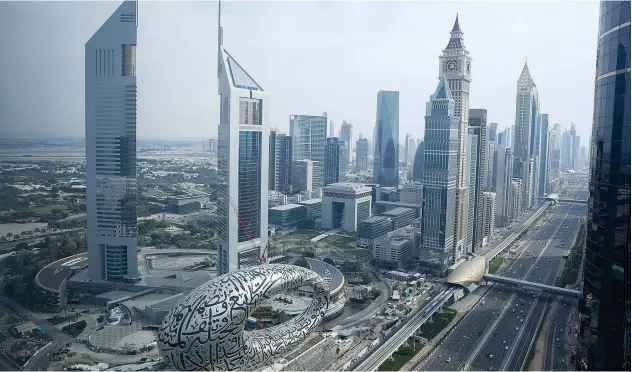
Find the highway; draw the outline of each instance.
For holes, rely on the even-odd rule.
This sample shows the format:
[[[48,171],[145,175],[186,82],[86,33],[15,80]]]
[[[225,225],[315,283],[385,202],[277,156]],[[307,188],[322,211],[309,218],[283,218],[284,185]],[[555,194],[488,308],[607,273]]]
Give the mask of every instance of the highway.
[[[429,370],[433,371],[462,369],[483,370],[521,370],[521,364],[528,355],[533,335],[537,332],[539,317],[544,308],[549,295],[529,290],[518,291],[514,286],[494,284],[462,319],[458,327],[448,334],[445,338],[426,359],[413,368],[417,370]],[[551,207],[551,213],[545,216],[542,226],[531,231],[523,244],[525,248],[504,273],[496,273],[505,276],[549,284],[553,284],[558,268],[562,263],[563,252],[570,243],[570,238],[576,230],[579,220],[571,204]],[[585,216],[585,209],[578,213]],[[522,342],[515,342],[518,336]],[[519,364],[518,368],[511,368]]]
[[[415,331],[423,325],[434,313],[442,308],[445,300],[454,294],[454,289],[448,289],[440,293],[424,307],[407,320],[400,329],[396,331],[393,335],[375,350],[369,354],[363,362],[354,369],[360,371],[374,371],[396,351],[399,347],[405,343],[407,339],[413,335]]]
[[[569,346],[566,342],[566,336],[570,335],[574,335],[575,331],[569,324],[571,314],[577,307],[577,301],[566,298],[558,297],[560,307],[555,314],[548,330],[545,351],[544,369],[550,371],[563,371],[568,370],[566,354],[571,350],[567,350]]]

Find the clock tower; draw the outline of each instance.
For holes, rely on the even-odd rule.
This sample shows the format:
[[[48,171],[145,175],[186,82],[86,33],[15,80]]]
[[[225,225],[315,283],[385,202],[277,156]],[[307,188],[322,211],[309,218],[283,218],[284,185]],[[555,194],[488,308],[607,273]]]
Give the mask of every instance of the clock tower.
[[[455,103],[454,116],[458,118],[458,124],[459,130],[458,137],[457,170],[457,189],[455,221],[455,233],[453,257],[454,263],[467,252],[466,241],[468,221],[468,178],[466,165],[467,149],[469,98],[471,75],[471,63],[472,59],[464,44],[462,33],[457,15],[448,44],[439,58],[439,78],[445,76]]]

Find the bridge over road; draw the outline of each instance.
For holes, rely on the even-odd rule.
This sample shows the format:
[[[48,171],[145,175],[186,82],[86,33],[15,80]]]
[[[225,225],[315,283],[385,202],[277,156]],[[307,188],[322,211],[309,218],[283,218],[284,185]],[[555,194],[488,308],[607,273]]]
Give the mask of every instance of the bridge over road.
[[[564,288],[548,285],[517,279],[494,275],[489,274],[485,274],[483,277],[484,280],[527,287],[538,289],[548,292],[560,295],[575,297],[579,297],[580,295],[579,291],[570,289]]]

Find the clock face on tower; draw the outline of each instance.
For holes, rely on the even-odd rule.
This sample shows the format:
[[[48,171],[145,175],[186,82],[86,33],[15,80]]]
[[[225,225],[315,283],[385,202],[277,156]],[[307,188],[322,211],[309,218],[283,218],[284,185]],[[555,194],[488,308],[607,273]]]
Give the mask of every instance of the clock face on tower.
[[[450,60],[446,60],[444,63],[444,69],[443,67],[444,72],[455,72],[459,70],[460,65],[459,60],[452,59]]]

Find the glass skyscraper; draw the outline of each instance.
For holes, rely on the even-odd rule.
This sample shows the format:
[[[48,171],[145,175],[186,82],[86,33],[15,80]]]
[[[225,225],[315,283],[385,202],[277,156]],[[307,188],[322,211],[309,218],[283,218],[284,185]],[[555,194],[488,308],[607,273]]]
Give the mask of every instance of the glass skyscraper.
[[[324,177],[324,185],[326,186],[335,183],[344,182],[345,170],[348,166],[347,153],[347,145],[346,141],[335,137],[327,139],[325,150]]]
[[[325,149],[327,134],[327,116],[325,112],[322,116],[294,115],[290,115],[290,135],[292,138],[292,150],[293,154],[292,158],[296,161],[307,160],[317,161],[321,165],[325,164]],[[325,181],[323,175],[324,167],[320,167],[318,178],[321,182]]]
[[[446,77],[440,79],[439,85],[427,105],[427,113],[425,119],[425,142],[423,181],[423,198],[421,232],[422,251],[421,260],[440,273],[446,272],[452,261],[454,246],[454,216],[456,211],[457,154],[459,147],[459,118],[454,115],[455,102],[452,98]]]
[[[384,186],[388,186],[397,187],[399,183],[399,176],[398,172],[399,158],[399,91],[379,91],[377,95],[377,105],[376,132],[373,175],[374,183]]]
[[[581,370],[630,370],[630,243],[630,169],[631,163],[630,154],[630,1],[602,1],[600,8],[591,152],[586,244],[583,268],[583,283],[580,304],[580,321],[578,339],[577,367]]]
[[[548,168],[549,146],[550,137],[549,128],[549,114],[541,114],[541,124],[540,147],[540,155],[539,159],[540,163],[539,170],[539,180],[538,197],[544,197],[548,192],[547,188],[548,182]]]
[[[137,1],[125,1],[118,8],[89,40],[85,45],[85,124],[86,146],[86,191],[87,209],[88,277],[92,280],[121,280],[139,277],[137,253],[137,203],[136,170],[137,87],[136,83]]]

